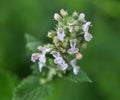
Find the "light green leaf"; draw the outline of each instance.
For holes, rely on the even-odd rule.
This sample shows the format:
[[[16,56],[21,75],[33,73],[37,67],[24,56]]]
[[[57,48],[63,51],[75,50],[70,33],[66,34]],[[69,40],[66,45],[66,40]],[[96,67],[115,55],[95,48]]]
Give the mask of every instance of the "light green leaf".
[[[13,100],[44,100],[44,98],[45,98],[49,95],[51,91],[51,87],[44,85],[40,85],[39,83],[39,79],[37,77],[31,76],[27,78],[22,81],[21,83],[16,89],[14,93]]]
[[[41,44],[40,41],[39,42],[36,38],[29,34],[25,34],[26,42],[27,42],[26,45],[27,49],[33,52],[37,50],[37,47]]]
[[[64,75],[64,79],[66,79],[76,83],[79,82],[90,82],[91,84],[92,80],[87,76],[87,74],[81,70],[78,74],[79,75],[75,75],[72,71],[67,73],[65,77]]]

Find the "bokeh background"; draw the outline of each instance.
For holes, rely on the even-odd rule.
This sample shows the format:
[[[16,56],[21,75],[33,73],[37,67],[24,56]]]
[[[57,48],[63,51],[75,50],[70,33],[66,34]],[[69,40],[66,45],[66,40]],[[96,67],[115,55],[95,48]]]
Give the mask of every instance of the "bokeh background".
[[[13,91],[16,86],[20,83],[20,81],[31,73],[30,64],[31,64],[30,60],[30,56],[26,50],[26,41],[24,36],[26,32],[32,35],[38,39],[43,42],[47,42],[46,34],[49,30],[54,28],[56,22],[52,19],[55,12],[58,12],[62,8],[66,10],[71,14],[74,11],[84,12],[86,15],[86,19],[92,21],[93,26],[91,29],[91,33],[93,34],[94,38],[89,44],[87,49],[84,52],[84,57],[80,64],[81,67],[88,75],[93,81],[93,83],[77,83],[77,84],[62,80],[58,80],[53,83],[54,91],[51,96],[48,97],[47,100],[120,100],[120,1],[118,0],[0,0],[0,100],[11,100]]]

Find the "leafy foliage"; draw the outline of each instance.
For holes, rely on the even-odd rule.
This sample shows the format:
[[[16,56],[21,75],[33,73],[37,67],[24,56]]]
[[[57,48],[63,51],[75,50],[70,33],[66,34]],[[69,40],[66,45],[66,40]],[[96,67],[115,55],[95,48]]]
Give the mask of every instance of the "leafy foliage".
[[[46,85],[40,85],[39,82],[38,78],[33,76],[29,76],[28,78],[24,79],[21,83],[16,89],[14,93],[14,95],[13,100],[42,100],[47,96],[49,95],[51,91],[51,87],[50,87]]]
[[[93,82],[91,80],[84,71],[81,70],[78,74],[79,75],[74,75],[74,73],[72,71],[68,72],[68,73],[65,77],[64,75],[64,79],[66,79],[76,83],[79,82],[91,82],[89,83]]]
[[[33,52],[33,50],[34,52],[39,44],[40,46],[40,40],[39,42],[36,38],[29,34],[25,34],[26,42],[26,46],[28,50]]]
[[[4,71],[0,69],[0,100],[11,100],[12,96],[12,92],[14,87],[17,85],[18,81],[18,79],[12,74],[7,71]]]

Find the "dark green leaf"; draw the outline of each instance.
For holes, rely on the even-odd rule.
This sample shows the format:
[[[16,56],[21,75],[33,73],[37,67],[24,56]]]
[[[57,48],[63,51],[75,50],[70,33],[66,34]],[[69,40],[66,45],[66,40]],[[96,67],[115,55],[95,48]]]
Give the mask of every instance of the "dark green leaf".
[[[71,81],[76,83],[79,82],[92,82],[90,78],[88,77],[86,73],[81,70],[78,74],[79,75],[75,75],[72,71],[67,73],[65,77],[64,75],[64,78]]]
[[[39,83],[39,79],[37,77],[31,76],[27,78],[22,81],[21,83],[16,89],[14,93],[14,95],[13,100],[42,100],[49,95],[51,91],[51,87],[44,85],[40,85]]]
[[[16,76],[7,71],[4,71],[0,69],[0,100],[11,100],[12,98],[12,93],[18,82],[19,81]]]

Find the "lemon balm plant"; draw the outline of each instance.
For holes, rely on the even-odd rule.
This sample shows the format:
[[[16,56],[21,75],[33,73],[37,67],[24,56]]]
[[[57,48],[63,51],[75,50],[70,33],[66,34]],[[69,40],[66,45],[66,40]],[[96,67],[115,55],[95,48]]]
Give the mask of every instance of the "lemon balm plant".
[[[23,80],[19,86],[15,89],[13,100],[44,100],[45,97],[50,94],[51,88],[51,87],[49,83],[54,82],[55,77],[56,78],[61,78],[69,80],[75,82],[81,82],[85,81],[87,82],[91,82],[91,81],[87,75],[83,72],[77,62],[78,62],[82,59],[83,55],[82,54],[83,50],[87,47],[87,43],[91,41],[93,37],[91,33],[89,33],[89,27],[91,26],[91,22],[87,21],[86,21],[84,13],[73,12],[71,16],[69,16],[68,12],[62,9],[61,8],[60,13],[61,14],[55,13],[54,15],[54,19],[58,22],[54,30],[49,31],[48,34],[48,38],[52,39],[51,40],[51,43],[46,44],[42,45],[38,45],[40,44],[34,40],[30,35],[26,35],[28,41],[28,45],[26,45],[30,48],[36,49],[39,51],[35,52],[32,52],[35,51],[31,49],[32,51],[31,61],[34,63],[32,67],[34,73],[27,78]],[[38,46],[37,47],[37,48],[34,47]]]

